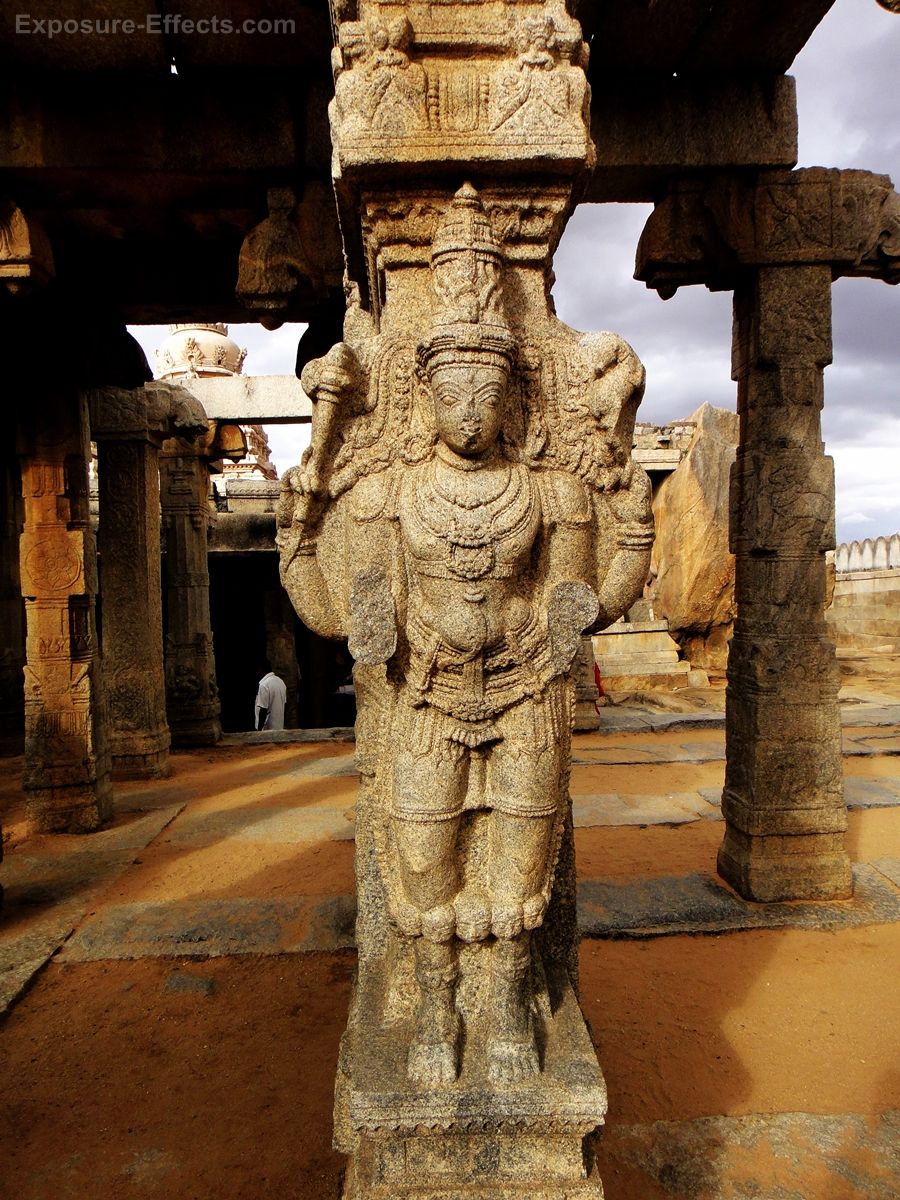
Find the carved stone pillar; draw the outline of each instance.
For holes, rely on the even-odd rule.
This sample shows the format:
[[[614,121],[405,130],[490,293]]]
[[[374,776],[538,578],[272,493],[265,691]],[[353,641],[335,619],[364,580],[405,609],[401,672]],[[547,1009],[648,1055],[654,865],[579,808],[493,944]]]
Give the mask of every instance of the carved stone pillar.
[[[0,462],[0,753],[21,754],[24,734],[24,708],[23,669],[25,661],[25,622],[19,570],[19,542],[22,526],[21,482],[18,460],[12,455],[7,455]]]
[[[158,452],[164,436],[161,428],[152,429],[148,421],[148,392],[119,389],[96,392],[92,398],[92,433],[97,443],[100,508],[99,533],[103,611],[103,659],[110,713],[110,746],[114,773],[127,777],[152,778],[167,775],[170,738],[167,722],[163,658],[160,559],[160,499]]]
[[[576,732],[585,732],[594,731],[600,726],[597,705],[599,694],[595,676],[595,662],[591,637],[582,637],[573,667],[573,674],[575,681],[575,695],[574,728]]]
[[[86,397],[74,391],[61,390],[44,394],[25,419],[21,449],[24,528],[20,543],[21,588],[25,601],[27,628],[25,684],[25,753],[24,786],[35,827],[44,832],[85,832],[96,828],[112,815],[105,702],[99,665],[95,620],[97,581],[95,542],[89,525],[87,471],[88,429]]]
[[[834,485],[832,460],[824,454],[820,425],[824,366],[831,361],[830,266],[762,268],[735,293],[734,374],[738,384],[740,443],[732,474],[731,549],[736,555],[737,617],[729,660],[726,727],[727,761],[723,807],[727,832],[718,859],[719,872],[743,895],[758,901],[847,897],[852,889],[849,858],[842,837],[847,825],[843,797],[838,665],[825,627],[826,550],[834,548]]]
[[[222,734],[210,616],[207,547],[210,516],[208,499],[209,477],[205,440],[178,437],[165,441],[160,458],[161,503],[166,554],[166,604],[165,671],[166,705],[173,748],[216,744]]]
[[[593,152],[588,126],[587,45],[562,2],[399,6],[362,1],[337,10],[336,89],[330,110],[336,186],[347,260],[349,304],[341,341],[303,367],[302,384],[314,407],[310,454],[283,481],[278,517],[282,580],[304,623],[323,636],[346,641],[355,662],[360,793],[357,806],[358,978],[335,1091],[335,1145],[351,1155],[344,1200],[602,1199],[589,1139],[606,1112],[605,1085],[577,1001],[577,944],[569,768],[580,635],[615,621],[642,593],[652,538],[649,479],[629,458],[644,372],[633,350],[615,334],[579,334],[557,320],[550,298],[552,256]],[[272,279],[254,279],[254,296],[279,296],[278,257],[253,254]]]
[[[740,446],[732,472],[731,548],[736,555],[737,617],[728,665],[726,781],[723,802],[727,833],[717,861],[720,873],[747,898],[762,901],[835,898],[851,894],[851,872],[845,847],[837,665],[825,628],[826,578],[825,551],[834,546],[834,488],[832,462],[824,455],[820,427],[824,366],[831,361],[830,285],[838,275],[866,276],[900,283],[900,198],[887,177],[866,172],[813,169],[762,172],[756,180],[743,177],[676,181],[647,222],[638,250],[637,276],[668,298],[682,285],[694,283],[735,291],[734,376],[738,383]]]

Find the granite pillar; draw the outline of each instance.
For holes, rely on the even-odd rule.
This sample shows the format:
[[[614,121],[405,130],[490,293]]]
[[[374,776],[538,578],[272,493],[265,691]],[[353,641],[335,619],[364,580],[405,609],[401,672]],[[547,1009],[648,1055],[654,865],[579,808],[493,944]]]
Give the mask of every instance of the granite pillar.
[[[764,267],[750,273],[735,293],[734,376],[737,381],[740,441],[731,484],[731,549],[736,555],[737,616],[729,660],[726,723],[727,764],[723,806],[727,832],[718,857],[718,872],[744,896],[757,901],[842,898],[852,894],[850,864],[843,836],[847,823],[843,799],[838,665],[825,626],[826,551],[834,547],[834,485],[832,460],[824,454],[820,422],[823,399],[823,369],[831,360],[831,268],[826,264],[797,267]]]
[[[19,464],[14,455],[7,454],[0,461],[0,752],[7,754],[22,753],[24,734],[24,706],[23,671],[25,660],[25,621],[19,570],[19,540],[22,528],[22,502]]]
[[[158,452],[163,436],[148,429],[143,392],[105,392],[101,426],[93,429],[97,442],[100,503],[99,533],[103,606],[103,656],[110,710],[110,744],[114,774],[134,778],[155,778],[167,775],[170,738],[166,717],[166,697],[163,658],[160,553],[160,498]]]
[[[165,672],[166,706],[173,747],[213,745],[221,738],[220,713],[210,616],[207,547],[210,516],[209,503],[209,475],[204,438],[168,438],[160,456],[161,502],[166,555],[166,603]]]
[[[23,784],[35,829],[46,832],[86,832],[97,828],[111,816],[107,715],[96,637],[95,606],[97,579],[95,541],[89,524],[87,470],[89,447],[86,397],[74,390],[60,389],[46,392],[26,415],[21,445],[24,527],[20,543],[21,586],[26,608],[25,729],[25,763]]]
[[[573,675],[575,682],[574,731],[579,732],[588,732],[597,730],[599,726],[599,714],[598,710],[599,690],[596,683],[593,645],[590,637],[582,637],[573,666]]]

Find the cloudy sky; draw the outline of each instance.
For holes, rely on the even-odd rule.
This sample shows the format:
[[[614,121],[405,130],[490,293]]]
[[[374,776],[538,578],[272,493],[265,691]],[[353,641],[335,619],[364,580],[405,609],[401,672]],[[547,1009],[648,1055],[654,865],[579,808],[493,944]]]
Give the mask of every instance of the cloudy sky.
[[[556,300],[560,317],[577,329],[611,328],[631,342],[647,366],[648,388],[638,417],[660,424],[688,415],[704,402],[734,409],[735,386],[730,378],[731,295],[687,287],[666,303],[632,278],[636,243],[651,206],[582,206],[572,218],[556,257]],[[833,289],[834,363],[826,370],[825,441],[836,465],[838,542],[900,531],[900,288],[869,280],[840,280]],[[838,0],[792,67],[799,93],[799,166],[857,167],[888,174],[900,185],[900,16],[883,11],[873,0]],[[248,350],[245,373],[292,373],[300,326],[287,326],[271,334],[256,325],[232,326],[231,335]],[[309,433],[300,427],[269,427],[270,443],[280,472],[296,462]],[[134,328],[148,354],[164,338],[165,327]]]

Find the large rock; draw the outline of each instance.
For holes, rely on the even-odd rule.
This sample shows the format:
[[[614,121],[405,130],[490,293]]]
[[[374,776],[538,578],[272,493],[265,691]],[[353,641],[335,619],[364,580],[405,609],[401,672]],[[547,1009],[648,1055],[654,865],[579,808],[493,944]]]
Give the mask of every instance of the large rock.
[[[734,557],[728,550],[729,476],[738,440],[738,415],[705,404],[690,419],[697,424],[694,436],[682,462],[660,487],[653,503],[657,531],[652,563],[655,578],[653,597],[655,615],[667,618],[670,631],[693,666],[724,672],[735,611],[734,592]]]

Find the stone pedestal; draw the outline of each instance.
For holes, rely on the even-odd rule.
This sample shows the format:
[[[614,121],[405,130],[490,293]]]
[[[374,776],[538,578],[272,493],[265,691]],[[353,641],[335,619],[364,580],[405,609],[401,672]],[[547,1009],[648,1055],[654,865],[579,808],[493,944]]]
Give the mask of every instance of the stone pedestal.
[[[702,683],[705,678],[698,672],[692,672],[690,663],[679,660],[678,644],[670,637],[666,620],[649,620],[638,622],[621,620],[595,636],[594,644],[604,690],[616,692],[640,692],[650,690],[671,691]]]
[[[161,502],[166,553],[166,601],[165,674],[167,718],[174,748],[215,744],[221,737],[220,712],[210,618],[207,549],[209,519],[209,473],[201,439],[172,438],[165,442],[160,457]]]
[[[20,544],[21,588],[25,599],[27,630],[25,684],[25,765],[23,782],[35,828],[48,832],[85,832],[96,828],[111,816],[107,717],[99,665],[95,620],[97,584],[95,542],[89,525],[87,472],[88,430],[86,398],[75,391],[60,391],[42,396],[28,415],[22,446],[22,491],[24,502],[24,528]]]
[[[170,738],[166,717],[165,679],[163,666],[158,445],[145,428],[142,438],[131,429],[113,433],[97,429],[100,506],[99,532],[102,576],[104,667],[110,710],[110,745],[114,773],[127,777],[150,778],[167,775]]]
[[[468,1043],[463,1070],[452,1087],[438,1091],[411,1086],[405,1065],[409,1033],[402,1021],[381,1022],[378,1018],[391,1004],[379,964],[362,965],[356,1000],[342,1044],[336,1098],[335,1145],[353,1157],[344,1192],[345,1200],[576,1200],[602,1200],[604,1192],[593,1164],[589,1139],[606,1107],[606,1086],[566,971],[553,967],[536,990],[542,1060],[542,1074],[512,1087],[498,1087],[488,1078],[486,1047]],[[458,1001],[465,1027],[478,1029],[482,998],[472,984]],[[487,960],[464,974],[471,980],[490,974],[489,950],[476,944],[468,954]]]
[[[18,460],[8,453],[0,461],[0,752],[7,754],[21,754],[24,738],[24,705],[23,672],[25,660],[25,622],[19,570],[19,542],[22,526],[21,482]]]
[[[838,666],[825,623],[826,551],[834,547],[834,464],[823,452],[820,426],[824,367],[831,359],[830,297],[831,268],[826,266],[762,268],[735,295],[734,375],[737,380],[741,440],[731,479],[731,549],[736,555],[737,616],[729,661],[726,721],[727,764],[723,806],[727,832],[718,859],[719,871],[743,896],[759,901],[842,898],[852,894],[850,864],[843,837],[847,821],[843,798]]]

